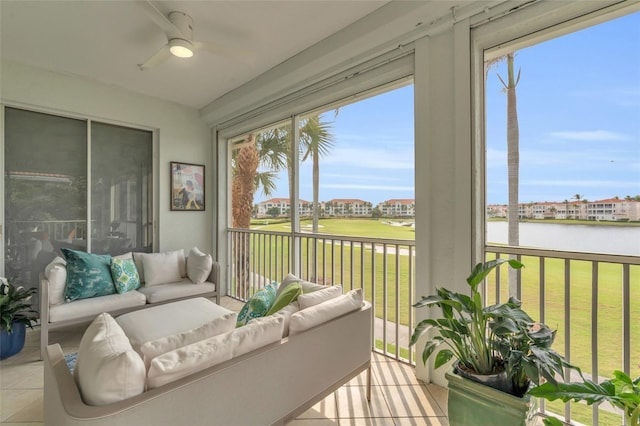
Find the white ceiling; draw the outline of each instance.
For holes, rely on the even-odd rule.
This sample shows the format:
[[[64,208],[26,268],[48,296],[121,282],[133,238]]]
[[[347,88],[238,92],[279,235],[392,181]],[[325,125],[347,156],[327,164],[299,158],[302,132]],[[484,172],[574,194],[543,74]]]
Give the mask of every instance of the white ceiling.
[[[18,62],[66,74],[79,76],[199,109],[321,40],[383,6],[387,2],[382,0],[309,1],[154,1],[153,5],[166,14],[172,11],[183,11],[193,17],[193,41],[213,42],[252,51],[255,55],[254,63],[250,64],[198,50],[192,59],[174,58],[142,72],[137,65],[144,62],[167,42],[164,32],[149,17],[138,1],[36,1],[0,0],[0,59]]]

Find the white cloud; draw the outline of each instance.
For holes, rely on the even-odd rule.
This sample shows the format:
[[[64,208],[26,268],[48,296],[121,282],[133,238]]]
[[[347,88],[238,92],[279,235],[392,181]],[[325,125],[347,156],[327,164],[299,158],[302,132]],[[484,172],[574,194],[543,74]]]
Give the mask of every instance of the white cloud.
[[[581,141],[626,141],[632,139],[627,135],[620,133],[603,130],[595,130],[593,131],[568,131],[552,132],[548,135],[552,137],[561,139]]]

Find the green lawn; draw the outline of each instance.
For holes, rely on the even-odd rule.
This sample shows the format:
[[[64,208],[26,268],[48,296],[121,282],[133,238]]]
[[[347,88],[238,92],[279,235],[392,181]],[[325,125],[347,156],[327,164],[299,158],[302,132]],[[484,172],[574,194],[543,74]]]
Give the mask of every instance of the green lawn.
[[[326,257],[326,270],[319,269],[316,278],[313,266],[303,262],[302,275],[320,282],[342,284],[345,289],[363,288],[367,300],[371,301],[375,291],[375,299],[372,303],[377,317],[395,321],[397,312],[396,302],[399,296],[399,315],[401,324],[407,325],[410,307],[409,280],[411,270],[408,255],[399,255],[399,263],[396,268],[396,256],[385,256],[379,252],[374,255],[370,248],[338,243],[332,250],[331,245],[318,242],[316,246],[318,262],[321,266]],[[600,264],[598,269],[597,314],[598,368],[600,376],[611,376],[612,372],[622,367],[622,266],[613,264]],[[592,298],[592,263],[583,261],[571,261],[569,290],[570,359],[587,373],[591,372]],[[545,322],[557,330],[554,348],[564,354],[567,329],[565,321],[565,305],[564,260],[545,259]],[[384,224],[381,220],[330,219],[321,221],[320,233],[337,235],[414,240],[414,228]],[[522,257],[523,306],[534,319],[540,319],[540,264],[539,257]],[[631,302],[631,349],[632,359],[631,377],[640,376],[640,326],[640,304]],[[640,266],[634,265],[630,267],[631,278],[631,301],[640,300]],[[587,423],[591,417],[591,407],[573,403],[572,412],[576,420]],[[491,276],[487,282],[488,303],[495,303],[495,277]],[[619,417],[604,412],[600,418],[601,425],[619,424]],[[281,223],[259,226],[260,230],[289,231],[288,224]],[[302,238],[302,260],[306,259],[307,250],[314,250],[313,239]],[[502,273],[500,299],[507,300],[507,274]],[[269,246],[275,251],[275,243],[266,239],[254,244],[261,246]],[[548,404],[555,411],[563,404]],[[386,292],[387,306],[383,306],[383,296]],[[406,354],[406,348],[400,348],[401,354]],[[275,274],[278,280],[282,274]]]

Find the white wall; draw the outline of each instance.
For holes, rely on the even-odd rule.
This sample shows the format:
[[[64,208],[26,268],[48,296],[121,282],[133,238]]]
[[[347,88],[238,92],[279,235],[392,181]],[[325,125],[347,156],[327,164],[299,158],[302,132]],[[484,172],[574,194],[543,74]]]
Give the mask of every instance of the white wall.
[[[0,102],[10,106],[33,108],[54,114],[73,115],[125,125],[130,125],[154,130],[157,142],[155,153],[156,182],[154,195],[158,206],[155,218],[159,233],[157,244],[158,250],[181,249],[188,250],[195,245],[204,251],[213,253],[213,213],[214,209],[212,175],[216,171],[212,164],[212,153],[211,134],[209,128],[200,118],[197,110],[73,76],[64,75],[20,64],[3,61],[1,65],[0,86]],[[206,212],[192,212],[170,211],[169,192],[169,161],[178,161],[205,165],[206,185]]]

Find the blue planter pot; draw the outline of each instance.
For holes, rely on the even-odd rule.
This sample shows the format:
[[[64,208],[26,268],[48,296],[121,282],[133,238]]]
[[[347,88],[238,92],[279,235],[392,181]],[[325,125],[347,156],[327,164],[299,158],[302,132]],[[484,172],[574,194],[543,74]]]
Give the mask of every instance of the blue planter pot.
[[[20,352],[24,348],[26,327],[25,323],[14,322],[12,325],[12,334],[4,330],[0,330],[0,359],[4,359],[12,356]]]

